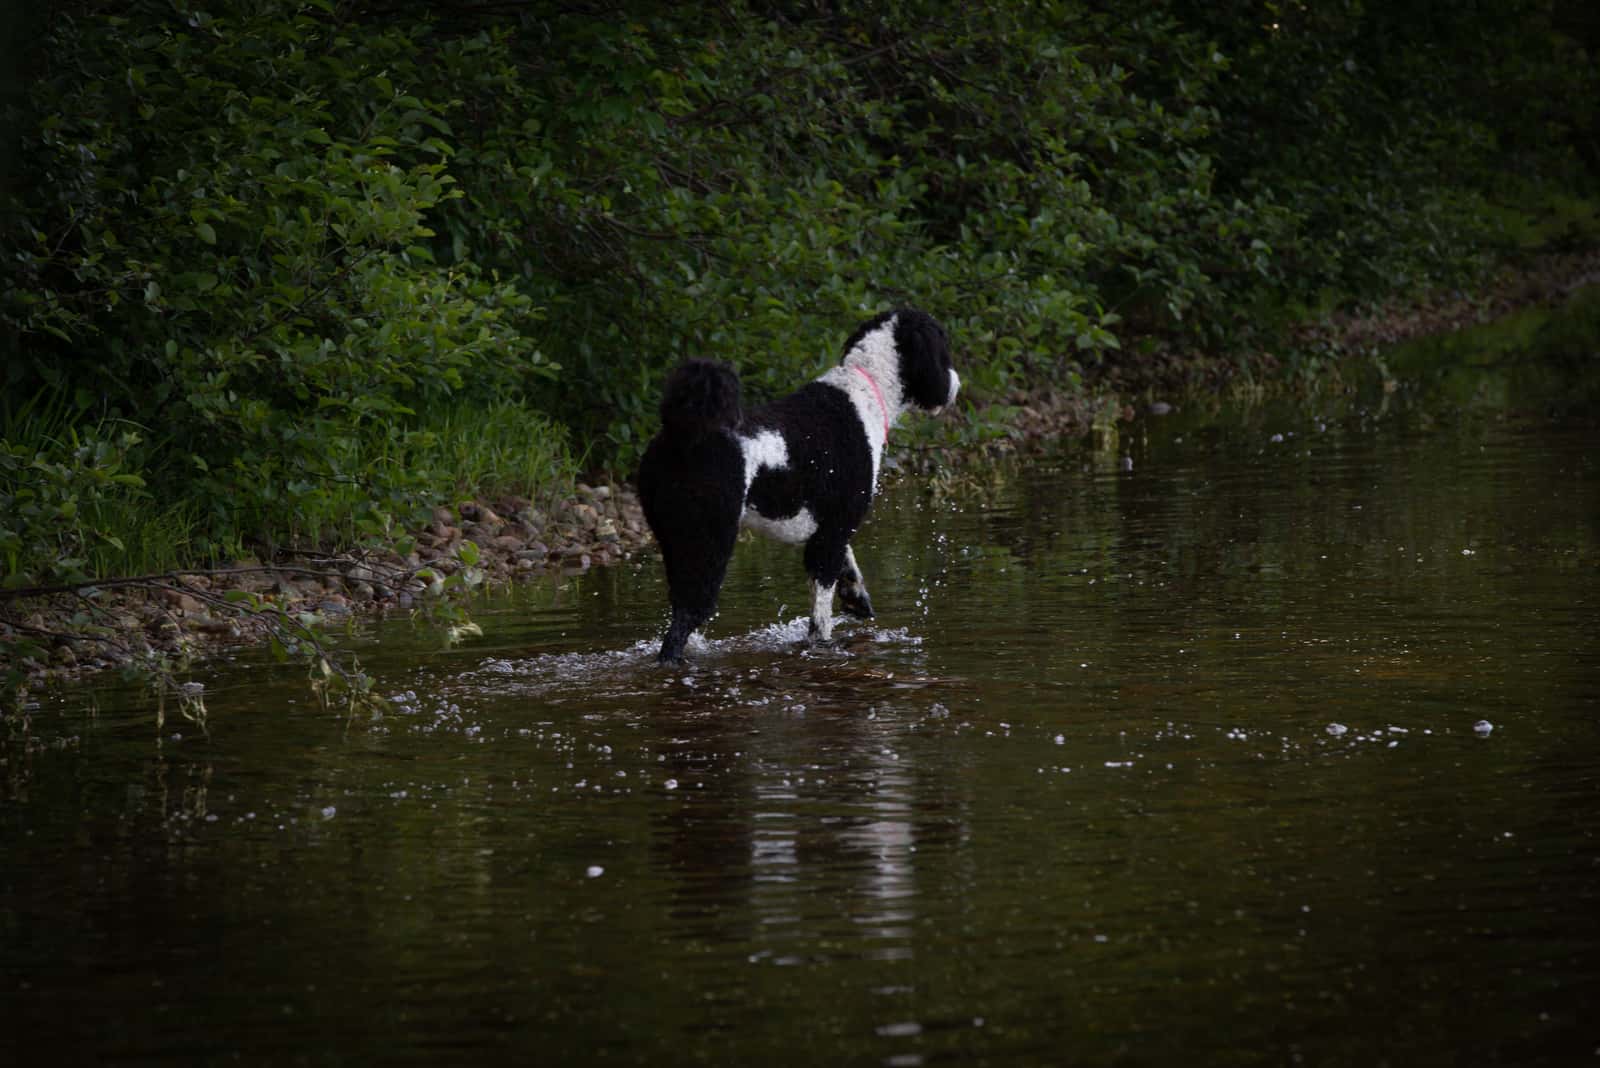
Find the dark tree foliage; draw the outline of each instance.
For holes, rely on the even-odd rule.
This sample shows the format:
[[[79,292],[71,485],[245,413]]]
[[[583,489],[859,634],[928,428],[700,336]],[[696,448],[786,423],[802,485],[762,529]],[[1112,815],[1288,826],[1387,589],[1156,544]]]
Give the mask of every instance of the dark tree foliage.
[[[716,5],[468,0],[358,4],[313,0],[143,0],[37,8],[0,57],[26,76],[0,88],[13,153],[4,161],[0,560],[7,582],[81,569],[120,501],[135,509],[183,505],[198,548],[379,533],[435,501],[452,473],[440,426],[466,412],[525,412],[529,446],[627,467],[652,427],[661,380],[685,356],[736,362],[754,402],[787,389],[831,359],[843,328],[885,305],[914,301],[950,325],[976,398],[998,398],[1019,381],[1053,380],[1070,389],[1106,370],[1135,373],[1147,347],[1228,354],[1261,346],[1293,317],[1470,274],[1536,189],[1588,193],[1596,164],[1596,17],[1576,1],[1207,4],[1180,0],[1135,3],[731,2]]]

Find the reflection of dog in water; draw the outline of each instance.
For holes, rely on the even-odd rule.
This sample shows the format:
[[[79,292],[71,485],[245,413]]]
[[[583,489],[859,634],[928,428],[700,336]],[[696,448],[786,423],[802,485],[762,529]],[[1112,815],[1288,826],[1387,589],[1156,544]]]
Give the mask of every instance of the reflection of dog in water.
[[[831,639],[833,595],[837,589],[845,613],[871,619],[873,606],[848,542],[864,519],[874,494],[888,432],[899,415],[914,407],[935,411],[954,401],[959,385],[944,330],[931,316],[911,308],[881,314],[858,327],[846,342],[841,364],[792,394],[748,413],[741,412],[739,379],[732,369],[708,360],[688,360],[668,379],[661,404],[662,428],[645,452],[638,477],[644,515],[661,549],[667,577],[672,614],[659,654],[660,661],[679,662],[689,636],[712,616],[741,523],[788,543],[804,544],[804,563],[812,588],[810,636],[823,641]]]

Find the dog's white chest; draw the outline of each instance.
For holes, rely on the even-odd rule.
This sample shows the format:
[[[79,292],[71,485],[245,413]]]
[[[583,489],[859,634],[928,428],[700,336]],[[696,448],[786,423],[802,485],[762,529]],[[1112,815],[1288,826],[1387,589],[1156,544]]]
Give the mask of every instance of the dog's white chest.
[[[775,519],[765,516],[747,505],[741,516],[742,525],[785,543],[798,544],[806,542],[817,530],[817,523],[810,510],[802,508],[793,516]]]

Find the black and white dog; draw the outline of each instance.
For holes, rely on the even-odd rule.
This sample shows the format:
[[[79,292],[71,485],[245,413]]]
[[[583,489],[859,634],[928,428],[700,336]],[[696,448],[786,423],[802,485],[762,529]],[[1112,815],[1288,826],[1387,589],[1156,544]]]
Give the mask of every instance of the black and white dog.
[[[804,564],[813,591],[809,634],[822,642],[831,638],[833,597],[837,587],[844,611],[861,619],[874,616],[867,590],[849,543],[867,513],[875,490],[889,430],[902,413],[914,407],[935,411],[953,402],[959,387],[944,329],[930,316],[909,308],[881,314],[858,327],[846,342],[841,364],[792,394],[746,414],[741,411],[739,378],[730,367],[706,360],[688,360],[668,379],[661,404],[662,429],[643,454],[638,487],[645,517],[661,549],[667,577],[672,614],[658,660],[677,663],[691,634],[712,617],[741,523],[787,543],[804,543]]]

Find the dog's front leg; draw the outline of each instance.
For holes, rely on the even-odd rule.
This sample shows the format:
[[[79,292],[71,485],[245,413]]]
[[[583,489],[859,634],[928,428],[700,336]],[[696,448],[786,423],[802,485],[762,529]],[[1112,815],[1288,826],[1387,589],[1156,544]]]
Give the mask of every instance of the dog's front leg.
[[[809,624],[809,638],[814,641],[825,642],[831,641],[832,620],[832,602],[835,590],[835,583],[824,584],[813,578],[810,583],[812,594],[812,606]]]
[[[841,572],[838,589],[841,606],[845,613],[856,618],[866,620],[874,617],[874,612],[861,570],[858,566],[851,547],[846,545],[844,567]]]
[[[831,640],[833,623],[832,603],[835,591],[842,588],[853,592],[847,594],[846,609],[851,610],[852,604],[859,605],[859,600],[852,600],[858,588],[863,598],[865,593],[848,541],[851,532],[825,529],[814,533],[806,544],[805,563],[811,586],[812,602],[808,637],[814,641],[827,642]]]

